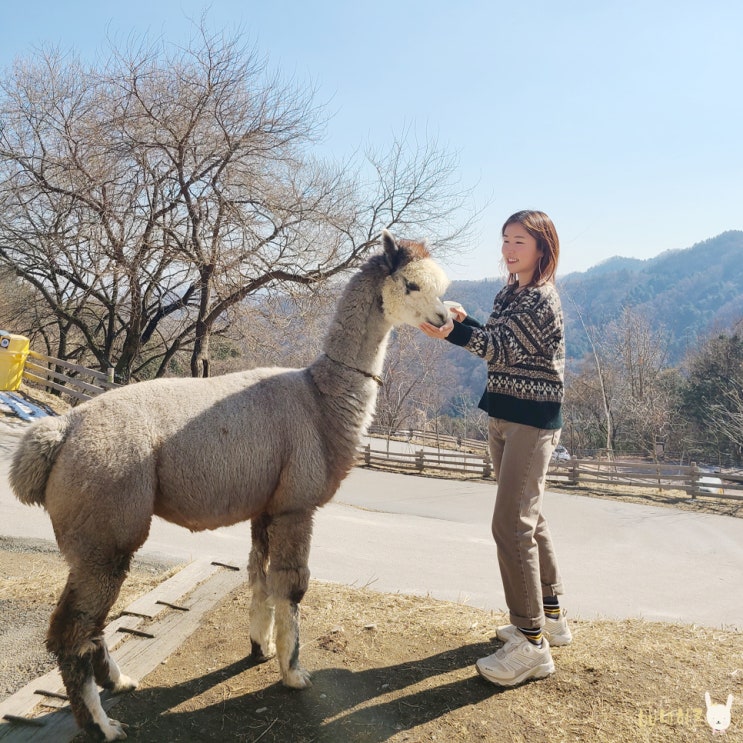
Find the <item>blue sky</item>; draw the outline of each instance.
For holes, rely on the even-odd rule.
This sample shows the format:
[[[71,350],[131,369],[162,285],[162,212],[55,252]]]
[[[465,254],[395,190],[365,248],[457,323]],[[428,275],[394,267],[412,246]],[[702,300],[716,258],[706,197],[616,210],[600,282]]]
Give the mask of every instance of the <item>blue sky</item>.
[[[107,45],[106,39],[124,40],[134,32],[181,43],[193,31],[192,22],[205,12],[209,29],[241,30],[281,73],[317,87],[317,102],[327,102],[331,114],[325,147],[340,159],[368,145],[383,148],[407,129],[420,139],[429,137],[457,156],[460,187],[473,187],[473,207],[483,209],[471,250],[446,265],[451,278],[475,279],[500,275],[500,225],[509,214],[521,208],[543,209],[554,219],[563,244],[559,275],[588,268],[614,255],[648,259],[668,249],[684,248],[730,229],[743,229],[743,92],[741,88],[743,4],[736,0],[522,1],[420,1],[262,0],[131,0],[121,3],[87,0],[31,0],[27,3],[4,3],[0,28],[0,69],[44,43],[54,43],[90,59]]]

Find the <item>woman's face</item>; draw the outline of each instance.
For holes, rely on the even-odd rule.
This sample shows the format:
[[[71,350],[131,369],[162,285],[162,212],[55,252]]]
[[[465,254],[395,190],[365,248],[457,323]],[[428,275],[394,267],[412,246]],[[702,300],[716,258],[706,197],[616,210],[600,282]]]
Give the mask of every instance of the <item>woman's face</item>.
[[[507,225],[503,233],[502,254],[509,273],[518,275],[519,286],[523,287],[529,284],[535,272],[542,253],[537,247],[537,240],[519,223],[512,223]]]

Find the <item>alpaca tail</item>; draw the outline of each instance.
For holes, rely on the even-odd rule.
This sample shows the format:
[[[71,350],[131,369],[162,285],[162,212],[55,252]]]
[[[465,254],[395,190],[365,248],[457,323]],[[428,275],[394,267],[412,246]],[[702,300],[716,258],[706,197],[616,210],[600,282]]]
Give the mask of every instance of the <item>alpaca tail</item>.
[[[10,485],[16,496],[22,502],[29,505],[44,505],[46,484],[58,452],[66,438],[70,420],[65,416],[61,417],[46,417],[34,423],[24,435],[13,456],[9,476]]]

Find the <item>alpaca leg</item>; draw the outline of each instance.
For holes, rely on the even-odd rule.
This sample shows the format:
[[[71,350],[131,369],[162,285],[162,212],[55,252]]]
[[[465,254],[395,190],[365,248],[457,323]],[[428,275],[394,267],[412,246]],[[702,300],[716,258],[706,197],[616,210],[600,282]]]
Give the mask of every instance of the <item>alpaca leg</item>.
[[[96,683],[100,686],[116,694],[132,691],[137,687],[138,682],[122,673],[117,663],[110,654],[104,638],[100,636],[92,640],[96,647],[92,660],[94,674]]]
[[[268,578],[268,586],[275,603],[276,645],[278,658],[283,683],[287,686],[300,689],[311,685],[310,674],[299,666],[299,604],[307,589],[309,581],[308,559],[312,528],[312,513],[296,512],[275,517],[269,529],[270,559]]]
[[[291,688],[302,689],[311,685],[311,674],[299,665],[299,603],[289,600],[281,599],[276,601],[276,626],[277,638],[276,643],[280,669],[283,684]]]
[[[59,667],[67,692],[68,698],[76,721],[81,728],[87,731],[91,738],[98,740],[111,741],[127,739],[123,724],[108,717],[102,706],[99,693],[93,677],[91,661],[89,655],[80,657],[69,654],[59,653]]]
[[[126,735],[121,724],[108,718],[101,704],[95,681],[117,691],[134,688],[136,682],[122,675],[108,653],[102,638],[102,629],[109,610],[116,598],[129,566],[130,554],[110,560],[103,568],[99,565],[93,570],[73,566],[65,588],[51,619],[47,640],[47,648],[56,655],[72,711],[79,726],[96,738],[109,741],[125,739]]]
[[[251,655],[254,660],[262,662],[274,656],[276,652],[274,640],[274,607],[267,585],[267,573],[269,558],[268,528],[271,520],[270,516],[264,515],[251,521],[252,543],[248,567],[249,581],[252,595],[250,611],[250,627]]]

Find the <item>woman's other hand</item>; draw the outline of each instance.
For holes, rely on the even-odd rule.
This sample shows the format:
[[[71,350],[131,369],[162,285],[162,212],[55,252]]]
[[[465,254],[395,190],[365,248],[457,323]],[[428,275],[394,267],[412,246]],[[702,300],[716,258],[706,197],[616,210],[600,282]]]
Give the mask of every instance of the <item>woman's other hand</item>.
[[[460,303],[453,301],[448,300],[443,302],[443,303],[447,308],[451,316],[457,321],[462,322],[466,319],[467,313],[464,307]]]

